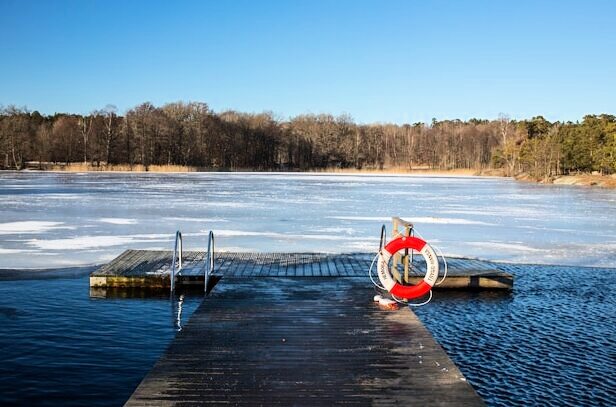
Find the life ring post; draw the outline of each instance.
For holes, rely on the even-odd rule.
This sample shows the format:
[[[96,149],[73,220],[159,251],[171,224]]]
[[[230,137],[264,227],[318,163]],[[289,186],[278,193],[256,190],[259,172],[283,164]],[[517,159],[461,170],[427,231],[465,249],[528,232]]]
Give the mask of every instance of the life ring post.
[[[392,272],[395,279],[399,282],[409,283],[409,272],[413,259],[413,249],[405,249],[403,254],[395,253],[393,257]],[[399,217],[392,217],[392,238],[395,239],[402,236],[410,237],[414,235],[414,224]],[[399,272],[398,265],[403,264],[404,276],[402,277]],[[403,230],[399,229],[403,226]]]

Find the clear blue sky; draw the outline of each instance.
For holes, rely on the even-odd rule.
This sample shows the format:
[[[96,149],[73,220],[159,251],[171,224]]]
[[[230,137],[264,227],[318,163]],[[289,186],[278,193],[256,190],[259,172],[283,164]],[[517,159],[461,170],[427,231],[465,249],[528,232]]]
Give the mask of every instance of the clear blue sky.
[[[551,120],[579,120],[586,113],[616,113],[616,1],[342,1],[338,0],[238,1],[42,1],[0,0],[0,105],[14,104],[45,113],[64,112],[86,113],[113,103],[122,111],[148,100],[157,105],[174,101],[205,101],[214,110],[234,109],[249,112],[272,111],[283,118],[303,113],[349,113],[357,122],[412,122],[451,118],[495,118],[502,112],[519,119],[541,114]]]

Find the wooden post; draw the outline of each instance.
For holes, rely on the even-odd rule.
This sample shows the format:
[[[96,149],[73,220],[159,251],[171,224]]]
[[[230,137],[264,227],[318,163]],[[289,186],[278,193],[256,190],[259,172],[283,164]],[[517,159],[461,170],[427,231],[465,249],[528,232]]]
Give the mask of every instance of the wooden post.
[[[403,256],[398,253],[393,254],[392,273],[396,280],[401,283],[403,282],[408,283],[409,281],[409,274],[410,264],[409,259],[413,257],[411,252],[410,256],[407,248]],[[402,235],[398,228],[403,225],[404,229],[404,236],[410,236],[413,229],[413,224],[398,217],[392,217],[392,222],[393,226],[392,233],[392,238],[394,239]],[[403,264],[404,270],[404,274],[402,277],[398,271],[398,265]]]
[[[409,282],[409,250],[405,248],[405,253],[402,259],[403,259],[404,269],[404,282],[408,284]],[[405,226],[405,236],[410,236],[411,230],[412,230],[412,226],[406,225]]]
[[[392,261],[392,272],[393,276],[396,281],[401,282],[401,277],[398,271],[398,265],[400,262],[401,257],[399,253],[394,253]],[[392,217],[392,222],[393,226],[392,229],[392,239],[395,239],[400,235],[398,230],[400,218],[396,217]]]

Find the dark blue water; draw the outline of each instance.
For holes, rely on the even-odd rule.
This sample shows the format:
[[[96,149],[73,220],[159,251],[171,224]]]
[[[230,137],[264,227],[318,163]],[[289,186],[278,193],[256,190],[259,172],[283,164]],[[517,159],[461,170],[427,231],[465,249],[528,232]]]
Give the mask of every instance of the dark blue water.
[[[507,265],[502,267],[515,274],[515,288],[512,294],[504,295],[492,292],[446,294],[436,292],[433,302],[415,311],[487,403],[492,406],[591,406],[616,406],[616,270],[572,267]]]
[[[515,289],[512,294],[482,293],[436,293],[433,302],[415,311],[487,403],[492,406],[533,405],[616,406],[616,298],[616,270],[549,266],[502,265],[516,276]],[[178,298],[173,303],[167,298],[134,299],[90,298],[86,268],[76,272],[51,274],[62,278],[0,281],[0,405],[122,405],[162,353],[177,331]],[[188,296],[183,299],[181,320],[185,323],[200,301],[200,296]]]
[[[122,405],[162,353],[178,329],[177,318],[177,300],[173,304],[168,298],[148,299],[94,299],[89,296],[88,268],[79,277],[34,279],[13,281],[0,281],[0,405],[101,406]],[[200,297],[185,297],[182,306],[182,321],[186,320],[199,303]]]

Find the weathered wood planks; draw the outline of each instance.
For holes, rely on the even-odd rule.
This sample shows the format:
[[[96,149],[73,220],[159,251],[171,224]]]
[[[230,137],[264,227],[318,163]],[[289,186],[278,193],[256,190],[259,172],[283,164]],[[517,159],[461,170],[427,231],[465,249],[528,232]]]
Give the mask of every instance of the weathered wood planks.
[[[216,254],[215,268],[216,274],[226,277],[282,277],[286,276],[301,277],[366,277],[374,255],[369,253],[334,254],[316,253],[236,253],[224,252]],[[90,287],[123,287],[166,288],[170,286],[169,276],[172,252],[168,251],[134,250],[127,250],[115,259],[92,273],[90,279]],[[513,278],[511,274],[498,270],[494,263],[468,259],[448,258],[449,269],[448,278],[437,288],[466,289],[511,289],[513,285]],[[183,268],[177,277],[178,285],[203,285],[204,252],[189,251],[183,253]],[[410,283],[417,283],[422,277],[424,272],[420,263],[416,269],[411,271]]]
[[[382,311],[371,301],[374,292],[370,286],[356,279],[344,278],[321,278],[303,279],[283,277],[266,277],[254,279],[236,277],[223,280],[205,300],[128,401],[127,406],[160,406],[216,404],[277,406],[282,405],[389,405],[482,406],[483,402],[417,317],[407,308],[394,312]]]

